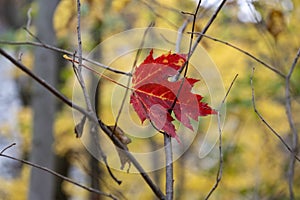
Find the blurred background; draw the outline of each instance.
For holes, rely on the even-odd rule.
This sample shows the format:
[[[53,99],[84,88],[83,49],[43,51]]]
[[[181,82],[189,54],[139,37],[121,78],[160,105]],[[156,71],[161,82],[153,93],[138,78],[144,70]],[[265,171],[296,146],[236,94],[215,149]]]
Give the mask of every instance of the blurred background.
[[[235,75],[240,74],[227,99],[227,110],[223,132],[223,145],[224,165],[222,181],[210,199],[291,199],[289,189],[289,173],[291,169],[290,153],[275,135],[258,118],[253,109],[250,77],[255,66],[254,85],[257,108],[272,128],[278,132],[288,145],[292,146],[293,140],[285,109],[285,79],[244,54],[228,46],[203,37],[201,44],[217,67],[222,78],[224,86],[227,90]],[[124,170],[112,169],[115,176],[122,181],[121,186],[112,180],[104,164],[93,157],[74,133],[74,123],[72,110],[7,61],[4,57],[0,56],[0,150],[14,142],[18,144],[4,153],[44,166],[85,185],[113,194],[120,199],[157,199],[139,174],[126,173],[127,165]],[[25,42],[40,42],[73,52],[77,49],[77,9],[75,0],[0,0],[0,46],[72,100],[75,77],[71,64],[64,60],[61,53],[33,45]],[[300,31],[300,2],[288,0],[253,1],[229,0],[224,7],[206,34],[233,44],[262,60],[287,75],[300,45],[299,37]],[[102,41],[118,33],[134,28],[146,28],[151,22],[155,22],[155,27],[165,28],[177,31],[190,16],[180,11],[194,13],[198,2],[191,0],[182,1],[176,0],[83,0],[81,4],[81,25],[83,50],[86,54],[91,51]],[[85,199],[108,199],[89,192],[59,178],[29,166],[0,156],[0,200],[42,199],[78,200]],[[214,185],[219,165],[219,157],[217,144],[205,157],[199,157],[199,149],[209,122],[203,120],[199,125],[197,136],[186,152],[174,162],[175,195],[173,199],[204,199]],[[108,124],[114,124],[115,119],[111,112],[111,99],[110,88],[116,86],[112,82],[101,79],[97,108],[101,119]],[[292,114],[297,130],[300,128],[300,64],[297,65],[291,78]],[[212,16],[220,1],[207,1],[202,1],[194,31],[200,32]],[[162,145],[163,136],[159,135],[141,144],[134,137],[128,146],[131,151],[137,151],[142,148],[149,149]],[[295,199],[300,199],[300,173],[299,162],[295,161],[293,183]],[[164,190],[164,170],[160,169],[149,173],[155,182]],[[135,57],[130,57],[123,66],[112,66],[120,70],[129,71]],[[101,59],[105,59],[105,49],[100,50],[92,59],[102,63]],[[112,145],[103,146],[107,152],[114,151]],[[119,80],[119,75],[109,72],[108,76]],[[108,51],[114,51],[121,47],[114,44]],[[155,165],[155,157],[152,163],[140,163],[146,165]],[[191,23],[187,26],[186,31],[191,31]],[[105,134],[99,134],[100,140]]]

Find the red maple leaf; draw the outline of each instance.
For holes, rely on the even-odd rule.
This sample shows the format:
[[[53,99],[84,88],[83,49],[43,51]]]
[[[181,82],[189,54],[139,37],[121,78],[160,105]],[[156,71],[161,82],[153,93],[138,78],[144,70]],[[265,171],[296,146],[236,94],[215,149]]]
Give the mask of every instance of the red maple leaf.
[[[143,123],[148,118],[156,128],[156,129],[164,131],[170,136],[175,138],[179,141],[178,137],[176,133],[175,126],[171,123],[174,119],[169,112],[172,108],[176,118],[185,126],[192,130],[194,130],[190,122],[190,118],[197,121],[199,116],[203,116],[217,113],[205,103],[201,101],[203,97],[197,94],[192,93],[191,90],[194,85],[198,80],[191,78],[182,78],[174,82],[169,81],[168,79],[178,74],[178,70],[183,66],[186,61],[186,55],[180,54],[172,54],[170,53],[162,55],[154,59],[153,56],[153,49],[147,57],[135,70],[133,74],[132,83],[133,92],[130,99],[130,102]],[[180,94],[176,97],[181,86]],[[172,107],[175,99],[176,101],[173,108]]]

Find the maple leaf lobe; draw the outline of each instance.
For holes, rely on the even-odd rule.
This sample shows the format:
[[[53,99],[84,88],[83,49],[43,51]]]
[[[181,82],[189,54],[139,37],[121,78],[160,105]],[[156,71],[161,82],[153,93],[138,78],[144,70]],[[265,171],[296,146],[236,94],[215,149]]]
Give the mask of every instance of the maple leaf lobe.
[[[191,90],[195,83],[199,81],[199,80],[191,78],[182,78],[174,82],[170,82],[167,78],[178,74],[178,70],[186,63],[186,54],[177,54],[169,52],[168,54],[164,54],[154,59],[153,56],[153,51],[152,49],[146,59],[134,70],[132,81],[132,87],[134,90],[130,98],[130,102],[140,118],[142,123],[148,118],[156,128],[165,131],[169,136],[176,138],[179,142],[175,127],[172,123],[174,119],[169,112],[172,108],[176,118],[176,119],[180,121],[183,125],[192,130],[194,130],[190,122],[190,119],[197,121],[199,116],[204,116],[217,113],[212,109],[211,109],[207,103],[201,102],[202,98],[201,95],[192,93]],[[179,89],[180,91],[179,96],[177,96]]]

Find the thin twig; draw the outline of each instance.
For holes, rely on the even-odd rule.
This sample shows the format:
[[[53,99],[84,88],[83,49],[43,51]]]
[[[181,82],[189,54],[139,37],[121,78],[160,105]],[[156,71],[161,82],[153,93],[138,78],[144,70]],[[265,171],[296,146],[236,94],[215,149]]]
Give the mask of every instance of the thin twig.
[[[80,25],[81,17],[81,5],[80,0],[77,0],[77,31],[78,49],[78,67],[76,68],[78,83],[79,81],[82,90],[87,108],[87,111],[92,113],[94,114],[90,98],[86,87],[84,79],[82,75],[82,50],[81,31],[81,23]]]
[[[104,196],[108,197],[115,200],[117,199],[114,195],[106,193],[96,189],[83,185],[71,179],[56,172],[48,168],[25,160],[16,158],[2,153],[9,148],[10,148],[16,144],[17,143],[13,143],[2,150],[0,154],[0,157],[4,157],[12,160],[20,162],[33,167],[41,170],[51,174],[64,180],[65,181],[66,181],[86,190],[90,192],[98,194]]]
[[[46,45],[42,42],[44,41],[42,41],[35,35],[26,27],[23,27],[23,28],[27,33],[27,34],[43,45]]]
[[[29,30],[31,24],[32,18],[31,16],[32,8],[30,7],[27,12],[27,18],[26,29]]]
[[[188,55],[185,62],[182,67],[178,70],[178,74],[175,77],[176,82],[179,78],[182,71],[185,70],[183,76],[186,77],[188,69],[189,64],[189,60],[191,56],[193,38],[193,34],[192,33],[190,39]],[[175,106],[182,89],[185,79],[182,79],[181,82],[180,86],[178,90],[175,98],[170,109],[169,108],[169,113],[171,114]],[[199,0],[195,11],[194,14],[190,14],[194,16],[193,17],[192,32],[193,32],[195,26],[196,18],[198,11],[200,8],[201,0]],[[177,40],[177,42],[182,42],[179,40]],[[183,27],[184,29],[184,26]]]
[[[117,195],[120,200],[123,199],[127,199],[122,192],[115,189],[112,185],[107,183],[106,178],[105,176],[100,176],[102,175],[96,177],[92,177],[95,178],[99,181],[101,181],[101,186],[104,190],[104,187],[110,191],[114,191],[115,195]],[[95,176],[90,168],[89,163],[82,159],[82,156],[80,156],[80,153],[74,153],[74,157],[80,166],[79,166],[86,174],[90,176]]]
[[[154,23],[150,23],[148,27],[147,28],[144,33],[138,50],[137,50],[135,58],[131,68],[131,72],[130,72],[132,75],[135,66],[136,66],[138,59],[141,53],[142,49],[143,48],[146,36],[151,27],[155,26],[154,25]],[[125,93],[122,100],[120,108],[119,108],[117,116],[115,121],[114,128],[112,132],[114,133],[117,127],[118,121],[120,117],[126,100],[129,90],[129,88],[131,80],[131,76],[129,76],[127,82]]]
[[[201,2],[201,0],[199,0],[195,11],[193,14],[192,30],[193,33],[195,29],[195,25],[198,12],[200,8]],[[190,39],[189,48],[188,55],[190,55],[191,54],[192,46],[194,35],[195,34],[191,34]],[[184,76],[185,78],[188,70],[189,63],[190,57],[190,56],[189,56],[186,61],[185,65],[183,66],[185,69]],[[179,74],[181,73],[179,69]]]
[[[212,16],[209,21],[201,32],[203,34],[205,34],[208,30],[209,28],[217,17],[217,16],[225,4],[227,0],[222,0],[222,2],[220,4],[217,8]],[[187,56],[191,57],[193,53],[196,49],[201,40],[202,40],[203,36],[201,35],[199,35],[198,38],[197,38],[195,43],[191,50],[190,54]]]
[[[190,54],[189,52],[187,60],[189,60],[193,54],[201,40],[202,40],[203,36],[204,33],[205,34],[208,30],[209,28],[217,17],[217,16],[225,4],[227,0],[222,0],[222,1],[215,11],[214,13],[204,28],[201,32],[202,34],[199,34],[199,35],[196,40],[194,44],[191,49]],[[181,73],[185,67],[186,63],[181,67],[182,68],[178,71]]]
[[[1,155],[7,150],[12,147],[16,145],[16,143],[13,143],[3,149],[1,150],[0,155]]]
[[[81,32],[81,4],[80,0],[75,1],[77,2],[77,34],[78,50],[78,72],[81,73],[82,63],[82,49]]]
[[[258,58],[247,51],[244,50],[238,47],[237,46],[230,43],[216,38],[199,32],[195,32],[194,34],[198,34],[213,41],[221,43],[226,45],[246,55],[253,59],[267,68],[279,75],[280,77],[285,78],[285,76],[282,72],[270,65],[259,59]],[[189,33],[191,33],[190,31]]]
[[[120,185],[123,182],[117,178],[113,173],[108,163],[106,154],[104,152],[101,146],[102,145],[97,145],[96,147],[98,151],[100,154],[101,158],[102,158],[107,170],[109,173],[111,177],[114,181]],[[98,102],[100,86],[100,80],[99,80],[96,87],[95,102],[95,113],[97,118],[101,118],[98,116],[100,116],[98,112]],[[94,138],[94,142],[97,142],[98,144],[98,135],[96,134],[92,134],[93,138]],[[98,132],[99,130],[98,125],[97,127],[95,123],[94,125],[96,126],[94,127]],[[92,128],[91,131],[93,130]]]
[[[69,51],[56,47],[50,45],[42,42],[22,42],[24,41],[16,42],[6,41],[0,40],[0,44],[9,45],[27,45],[32,46],[43,47],[50,50],[68,55],[69,56],[73,56],[74,52]],[[90,63],[100,67],[104,69],[112,72],[118,74],[129,76],[131,76],[131,73],[126,72],[112,68],[103,64],[87,58],[83,57],[82,56],[82,60]],[[76,58],[78,58],[78,55],[75,55]],[[35,35],[34,38],[36,38]],[[28,31],[27,29],[26,31]]]
[[[206,200],[208,200],[213,193],[217,188],[222,178],[223,170],[223,159],[222,142],[222,133],[221,122],[220,117],[221,119],[220,111],[224,105],[230,91],[231,91],[232,87],[236,80],[238,76],[238,74],[236,74],[229,87],[222,101],[219,109],[220,109],[217,113],[218,126],[219,138],[219,165],[217,174],[216,179],[216,181],[214,185],[207,195],[205,199]]]
[[[294,178],[295,163],[295,159],[298,152],[298,135],[292,115],[291,101],[290,90],[290,80],[297,63],[300,56],[300,47],[294,60],[287,76],[286,77],[286,84],[285,91],[286,95],[285,97],[286,103],[285,105],[286,109],[286,113],[288,120],[291,132],[292,132],[292,148],[289,166],[288,175],[289,190],[290,198],[292,200],[294,200],[293,182]]]
[[[101,128],[107,136],[109,136],[112,141],[117,147],[122,149],[124,153],[133,164],[150,187],[159,199],[165,199],[165,195],[161,192],[160,188],[156,186],[145,171],[140,164],[135,158],[126,148],[122,142],[116,137],[108,127],[108,126],[104,124],[101,120],[98,120],[98,123]]]
[[[202,35],[199,35],[194,44],[194,45],[189,47],[189,52],[186,60],[182,67],[178,70],[178,76],[175,78],[178,79],[179,77],[179,76],[185,68],[184,76],[186,76],[188,67],[189,60],[196,49],[196,48],[200,42],[203,37]],[[202,32],[200,33],[205,34],[216,18],[218,14],[219,13],[226,2],[226,0],[223,0],[214,13],[205,27],[202,31]],[[179,88],[175,99],[170,109],[169,108],[169,112],[172,112],[173,109],[176,104],[177,99],[180,94],[184,81],[184,79],[183,79]],[[197,15],[198,10],[200,7],[200,5],[201,1],[199,1],[195,12]],[[195,24],[195,20],[193,20],[193,27]],[[195,13],[193,17],[196,18]],[[191,37],[191,41],[193,39],[192,35]],[[193,42],[190,42],[190,46],[192,43]]]
[[[180,52],[180,47],[182,39],[183,34],[187,26],[191,19],[191,18],[188,19],[184,21],[184,22],[178,30],[177,39],[176,43],[175,52],[178,53]]]
[[[224,104],[229,94],[229,92],[230,92],[232,87],[236,80],[238,76],[238,74],[236,74],[229,87],[229,88],[226,93],[221,103],[221,106]]]
[[[87,111],[97,118],[96,112],[94,110],[92,106],[91,99],[90,99],[84,79],[82,75],[82,66],[83,68],[82,60],[83,62],[82,55],[82,49],[81,30],[81,4],[80,0],[77,0],[77,32],[78,52],[78,67],[76,68],[72,67],[75,69],[75,73],[78,81],[80,83],[81,87],[85,100],[87,108]],[[101,155],[103,159],[107,169],[110,175],[113,179],[115,181],[119,184],[123,181],[118,180],[111,171],[107,161],[106,155],[104,154],[100,145],[101,144],[96,144],[97,148]],[[97,131],[91,131],[90,132],[92,139],[92,140],[97,138],[95,134],[99,133]],[[97,126],[98,123],[93,123],[93,126],[96,126]],[[72,61],[73,66],[74,65],[74,61]],[[98,142],[96,139],[94,142]],[[95,129],[96,130],[98,129],[95,127],[94,127]]]
[[[187,73],[189,62],[190,59],[192,54],[192,46],[194,34],[191,34],[190,39],[188,54],[186,61],[182,67],[178,70],[178,75],[177,79],[178,79],[182,71],[185,69],[184,76],[185,77]],[[199,1],[196,8],[194,13],[188,13],[184,12],[182,13],[192,15],[193,18],[191,19],[193,20],[192,25],[192,30],[190,31],[194,32],[195,26],[197,15],[198,12],[200,8],[201,0],[199,0]],[[180,28],[185,28],[184,26]]]
[[[52,86],[42,79],[36,75],[24,65],[5,52],[4,50],[0,48],[0,53],[16,66],[36,81],[55,96],[62,101],[67,105],[72,108],[78,111],[86,116],[95,123],[98,123],[101,128],[103,131],[111,140],[116,145],[124,151],[124,153],[133,164],[139,172],[142,177],[152,190],[156,196],[160,199],[165,199],[165,197],[158,186],[154,183],[137,160],[135,158],[126,148],[122,142],[116,137],[108,127],[108,126],[91,114],[81,107],[77,105],[63,95],[57,90]]]
[[[223,170],[223,160],[222,143],[222,133],[220,121],[220,113],[218,110],[217,115],[218,124],[219,140],[219,165],[217,174],[215,183],[214,185],[205,198],[205,200],[208,200],[211,196],[213,193],[217,188],[222,178]]]
[[[253,79],[255,68],[253,68],[251,78],[250,76],[250,81],[252,93],[252,103],[254,111],[261,120],[268,128],[281,142],[291,154],[294,151],[291,148],[280,135],[277,131],[275,131],[272,127],[264,118],[257,109],[256,107],[255,94],[254,90]],[[300,158],[296,155],[294,155],[295,159],[300,162]]]

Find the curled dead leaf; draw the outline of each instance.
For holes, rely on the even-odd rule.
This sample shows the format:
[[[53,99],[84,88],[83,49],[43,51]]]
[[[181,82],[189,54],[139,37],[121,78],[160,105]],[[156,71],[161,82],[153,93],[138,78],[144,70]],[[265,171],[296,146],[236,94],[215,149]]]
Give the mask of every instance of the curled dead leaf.
[[[112,126],[108,126],[108,127],[112,132],[122,143],[126,148],[127,151],[128,149],[128,144],[131,143],[131,139],[128,137],[126,135],[123,130],[119,127],[117,126],[116,128],[113,124]],[[118,153],[121,164],[121,167],[119,167],[123,170],[126,163],[128,163],[129,166],[128,167],[127,172],[129,172],[131,165],[131,163],[127,156],[125,155],[124,150],[120,149],[121,148],[116,147],[116,149]]]
[[[267,29],[270,34],[271,34],[276,40],[278,36],[286,27],[286,22],[285,24],[284,14],[281,10],[273,9],[268,13],[268,16],[266,22]]]

